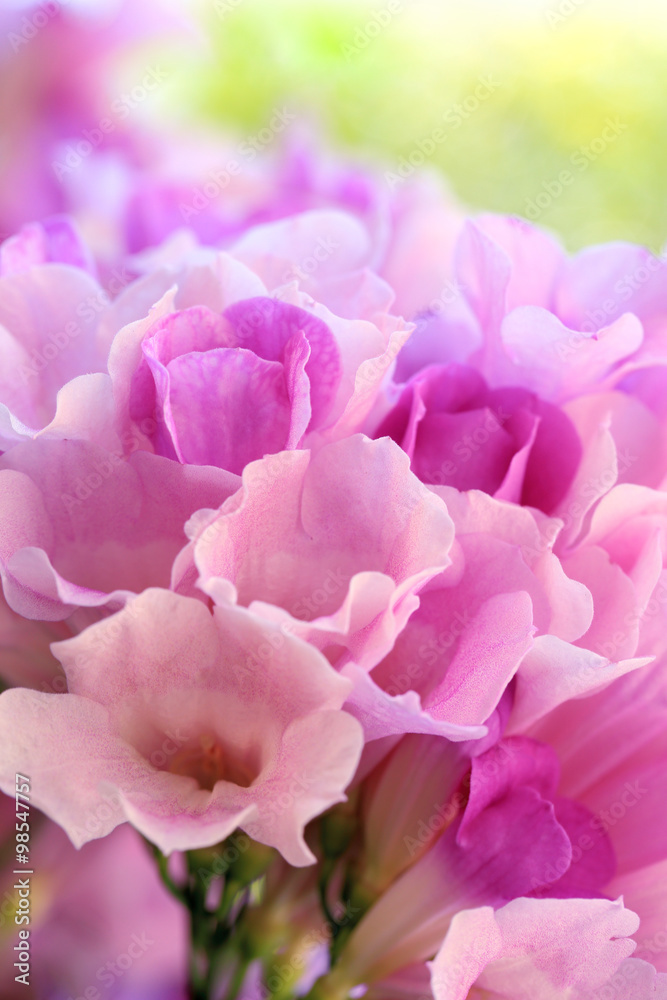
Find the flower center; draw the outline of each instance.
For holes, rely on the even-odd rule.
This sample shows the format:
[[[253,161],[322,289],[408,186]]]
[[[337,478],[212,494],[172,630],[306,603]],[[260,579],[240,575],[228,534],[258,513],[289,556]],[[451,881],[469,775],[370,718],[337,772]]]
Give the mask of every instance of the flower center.
[[[195,778],[202,789],[212,791],[218,781],[224,780],[247,788],[257,776],[253,768],[247,763],[234,758],[213,735],[205,733],[176,752],[169,762],[168,769],[171,773]]]

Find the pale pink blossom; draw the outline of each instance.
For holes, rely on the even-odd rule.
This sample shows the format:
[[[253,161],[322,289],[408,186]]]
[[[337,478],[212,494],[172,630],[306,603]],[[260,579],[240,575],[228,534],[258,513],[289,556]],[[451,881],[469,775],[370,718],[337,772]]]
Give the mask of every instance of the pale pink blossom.
[[[223,501],[237,490],[238,478],[219,469],[185,466],[139,450],[125,460],[120,451],[110,452],[88,441],[52,441],[44,438],[12,449],[0,458],[0,567],[5,597],[12,609],[27,618],[55,621],[68,618],[77,608],[118,608],[128,597],[151,586],[169,586],[173,560],[185,542],[184,523],[198,508]]]
[[[165,852],[215,845],[240,827],[261,842],[277,847],[292,864],[303,865],[315,860],[302,835],[306,822],[343,797],[356,767],[363,741],[359,724],[340,709],[350,687],[315,649],[244,609],[232,606],[208,608],[201,602],[153,588],[134,598],[123,610],[53,647],[67,674],[68,693],[50,695],[14,687],[0,695],[3,790],[11,790],[19,767],[31,775],[34,803],[64,828],[76,846],[106,834],[126,819]]]
[[[577,1000],[595,1000],[621,995],[626,1000],[648,1000],[667,996],[667,975],[657,973],[648,963],[629,957],[635,948],[630,936],[636,932],[639,920],[621,901],[572,899],[558,900],[517,899],[494,911],[488,907],[462,911],[454,918],[441,948],[430,966],[432,991],[436,1000],[550,1000],[564,996]]]

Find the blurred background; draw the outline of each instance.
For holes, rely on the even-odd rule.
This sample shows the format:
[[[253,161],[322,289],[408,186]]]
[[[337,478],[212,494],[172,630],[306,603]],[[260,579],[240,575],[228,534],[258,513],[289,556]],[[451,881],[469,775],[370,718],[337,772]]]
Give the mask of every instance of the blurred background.
[[[667,236],[667,59],[667,7],[655,0],[469,0],[466,4],[437,0],[212,0],[122,3],[117,0],[65,0],[37,4],[2,2],[5,22],[51,8],[55,11],[30,39],[4,43],[0,120],[0,172],[3,176],[4,230],[13,229],[31,210],[18,205],[11,187],[18,176],[26,184],[26,159],[40,159],[34,119],[42,115],[50,140],[80,135],[84,120],[93,128],[125,85],[139,79],[144,67],[158,58],[166,76],[149,99],[139,103],[104,141],[111,147],[122,145],[126,128],[141,132],[138,145],[146,147],[146,125],[158,122],[174,132],[185,127],[206,141],[228,137],[232,144],[265,128],[277,106],[286,106],[294,116],[288,137],[353,158],[379,173],[389,187],[401,164],[441,172],[456,195],[470,208],[522,214],[559,233],[572,250],[590,242],[622,238],[661,248]],[[44,181],[34,183],[33,214],[44,200]],[[48,171],[54,198],[68,181]],[[63,23],[78,26],[79,40],[67,39]],[[278,144],[257,145],[261,155],[276,155]],[[173,148],[168,152],[172,172],[178,157]],[[114,195],[106,171],[106,197]]]
[[[283,100],[320,129],[323,139],[389,171],[442,126],[446,134],[425,164],[443,172],[457,195],[471,208],[523,214],[561,233],[570,247],[618,237],[661,247],[667,236],[667,45],[667,6],[647,0],[473,0],[464,4],[439,0],[403,0],[399,3],[318,3],[244,1],[220,5],[217,17],[210,4],[201,5],[211,44],[210,61],[200,62],[198,72],[185,71],[182,109],[249,130],[262,124],[274,102]],[[558,194],[559,174],[567,170],[574,179]]]
[[[0,169],[4,182],[5,229],[11,229],[31,214],[12,195],[13,169],[25,184],[25,157],[40,158],[35,118],[41,116],[52,138],[79,134],[85,119],[93,128],[111,101],[156,58],[167,77],[150,97],[135,108],[109,138],[117,147],[126,126],[136,130],[158,121],[173,131],[183,127],[236,141],[265,127],[276,107],[285,105],[295,117],[289,135],[354,158],[390,179],[402,163],[442,172],[455,194],[470,208],[522,214],[560,233],[570,248],[619,237],[661,248],[667,235],[667,36],[667,6],[650,0],[472,0],[465,4],[435,0],[316,0],[200,0],[192,2],[122,4],[113,0],[73,0],[38,5],[3,1],[3,20],[29,18],[37,28],[35,36],[10,43],[5,32],[0,123]],[[79,40],[67,39],[62,22],[78,23]],[[51,173],[47,179],[55,197],[62,182]],[[53,8],[47,24],[35,14]],[[87,55],[71,63],[77,47]]]

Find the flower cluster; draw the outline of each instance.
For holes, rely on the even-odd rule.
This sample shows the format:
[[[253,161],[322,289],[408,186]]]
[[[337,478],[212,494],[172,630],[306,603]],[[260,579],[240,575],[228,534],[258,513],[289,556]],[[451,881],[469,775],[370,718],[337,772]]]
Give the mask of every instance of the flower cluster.
[[[427,181],[406,185],[388,204],[366,179],[309,170],[296,196],[283,176],[257,186],[246,223],[221,231],[217,202],[203,207],[198,231],[173,224],[173,204],[156,197],[157,248],[148,235],[122,257],[123,281],[114,283],[67,215],[27,225],[0,246],[0,675],[0,787],[13,796],[16,772],[30,776],[32,800],[78,847],[109,835],[112,846],[133,827],[154,847],[164,881],[192,913],[192,996],[288,997],[465,1000],[642,1000],[667,996],[667,834],[658,818],[667,788],[667,408],[667,281],[664,261],[639,247],[613,243],[568,257],[552,237],[519,219],[490,216],[468,219]],[[170,934],[179,934],[178,915],[165,909]]]

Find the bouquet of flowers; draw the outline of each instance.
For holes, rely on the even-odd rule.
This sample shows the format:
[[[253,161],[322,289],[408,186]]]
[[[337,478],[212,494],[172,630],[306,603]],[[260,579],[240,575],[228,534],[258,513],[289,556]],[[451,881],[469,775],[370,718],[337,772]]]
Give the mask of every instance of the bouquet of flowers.
[[[472,998],[662,996],[667,838],[657,820],[665,779],[665,537],[667,290],[662,260],[631,244],[594,247],[569,259],[551,236],[517,219],[488,216],[466,221],[432,186],[419,184],[386,205],[310,209],[244,228],[223,250],[174,237],[160,250],[128,257],[128,283],[110,296],[73,224],[61,216],[25,228],[1,248],[2,374],[0,492],[5,692],[0,697],[1,788],[13,797],[20,774],[34,803],[80,846],[128,823],[149,843],[167,887],[190,914],[192,997],[276,995]]]
[[[21,936],[0,939],[20,997],[37,950],[43,955],[41,997],[53,997],[53,979],[89,1000],[112,997],[272,1000],[659,1000],[667,997],[667,833],[660,817],[667,790],[667,270],[664,259],[628,242],[591,247],[570,257],[548,232],[512,216],[468,216],[432,179],[412,178],[387,190],[376,177],[295,151],[269,171],[193,189],[124,165],[111,254],[101,255],[66,212],[26,224],[0,245],[0,776],[5,872],[18,895],[0,910]],[[65,926],[89,945],[82,980],[62,968]],[[130,929],[119,913],[130,906],[138,921]]]

